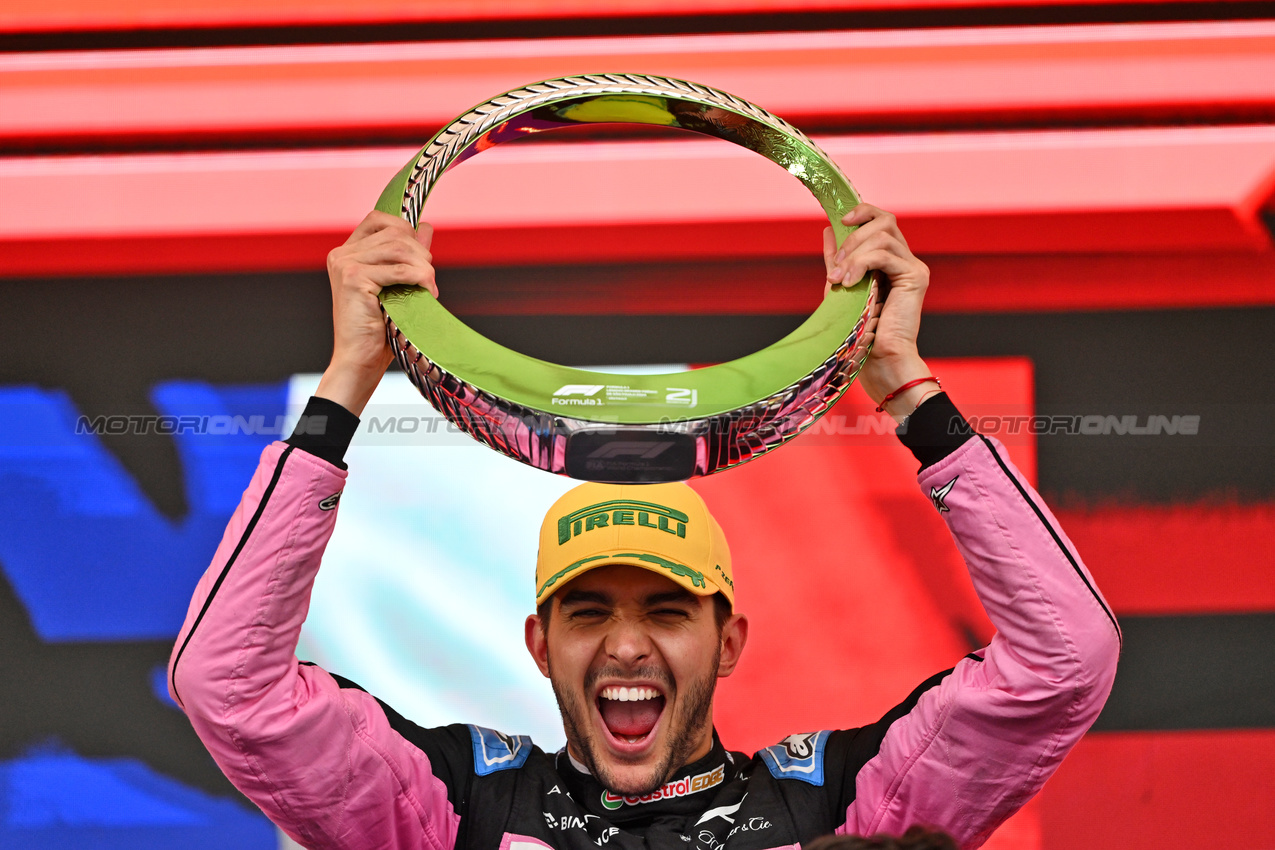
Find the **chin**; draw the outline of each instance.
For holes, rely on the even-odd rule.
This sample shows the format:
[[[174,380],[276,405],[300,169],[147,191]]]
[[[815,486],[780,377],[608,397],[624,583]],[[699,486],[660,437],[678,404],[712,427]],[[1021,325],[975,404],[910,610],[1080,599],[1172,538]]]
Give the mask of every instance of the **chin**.
[[[626,796],[641,796],[652,792],[664,784],[680,765],[674,765],[675,755],[666,741],[654,742],[641,754],[616,754],[605,744],[592,747],[585,753],[587,765],[601,784],[614,793]]]
[[[692,682],[683,692],[674,688],[665,676],[651,675],[642,689],[655,695],[640,697],[640,702],[650,699],[658,714],[650,726],[637,730],[615,732],[604,718],[602,705],[604,686],[596,689],[588,681],[580,691],[550,677],[559,704],[568,743],[572,751],[602,785],[613,793],[625,796],[643,796],[658,789],[696,754],[696,750],[711,739],[712,696],[716,682],[716,662],[715,658],[712,670],[704,679]]]

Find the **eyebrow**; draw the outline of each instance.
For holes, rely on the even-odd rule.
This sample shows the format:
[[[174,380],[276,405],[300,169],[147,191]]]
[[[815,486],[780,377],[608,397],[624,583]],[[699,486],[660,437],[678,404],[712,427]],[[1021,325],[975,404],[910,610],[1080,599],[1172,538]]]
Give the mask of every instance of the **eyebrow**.
[[[563,607],[574,605],[586,604],[613,605],[616,600],[607,592],[576,589],[565,592],[558,604]],[[644,607],[650,608],[671,603],[694,604],[698,598],[693,594],[683,589],[664,591],[646,596],[642,601]]]
[[[662,592],[650,595],[644,598],[643,603],[645,607],[656,607],[663,604],[674,603],[694,604],[697,603],[698,597],[686,590],[682,589],[677,590]]]
[[[594,604],[611,605],[614,601],[610,595],[599,591],[589,591],[576,589],[569,591],[562,596],[559,603],[561,607],[576,604]]]

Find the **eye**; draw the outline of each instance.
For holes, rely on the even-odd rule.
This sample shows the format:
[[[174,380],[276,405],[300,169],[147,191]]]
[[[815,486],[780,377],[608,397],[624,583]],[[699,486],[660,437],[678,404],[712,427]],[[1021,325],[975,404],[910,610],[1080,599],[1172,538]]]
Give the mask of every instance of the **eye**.
[[[567,612],[567,618],[574,620],[585,620],[603,618],[609,615],[608,611],[596,608],[582,608]]]
[[[684,619],[689,618],[690,613],[684,609],[676,608],[663,608],[652,611],[652,615],[658,617],[672,619]]]

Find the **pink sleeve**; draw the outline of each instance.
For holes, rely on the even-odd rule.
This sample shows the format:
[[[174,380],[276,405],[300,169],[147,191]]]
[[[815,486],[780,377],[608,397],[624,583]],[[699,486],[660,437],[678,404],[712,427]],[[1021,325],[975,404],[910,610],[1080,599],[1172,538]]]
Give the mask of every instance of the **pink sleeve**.
[[[948,523],[982,603],[998,631],[987,648],[959,662],[951,674],[922,695],[912,711],[892,724],[877,755],[860,770],[846,824],[837,831],[868,835],[880,832],[899,834],[914,823],[947,830],[965,848],[979,847],[997,826],[1035,795],[1099,714],[1112,685],[1121,640],[1116,622],[1083,563],[1048,509],[1009,461],[1001,445],[977,435],[942,461],[922,471],[918,483]]]
[[[209,569],[199,582],[169,664],[169,690],[225,774],[279,826],[306,846],[350,848],[421,847],[452,850],[460,821],[425,754],[394,732],[378,703],[362,691],[339,688],[333,677],[318,667],[299,664],[294,653],[320,559],[333,528],[346,473],[303,451],[277,442],[265,450],[256,473],[229,524]]]

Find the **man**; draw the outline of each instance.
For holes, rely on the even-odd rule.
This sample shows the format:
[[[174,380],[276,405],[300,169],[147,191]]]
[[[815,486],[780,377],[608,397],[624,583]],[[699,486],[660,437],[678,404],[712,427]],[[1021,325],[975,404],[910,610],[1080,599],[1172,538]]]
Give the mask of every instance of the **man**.
[[[170,690],[228,777],[288,833],[308,847],[527,850],[534,847],[787,848],[825,833],[901,833],[916,823],[950,832],[964,848],[975,847],[1038,790],[1099,713],[1111,685],[1120,636],[1114,619],[1056,522],[995,443],[972,433],[917,354],[916,339],[929,270],[910,252],[892,215],[863,204],[845,219],[858,228],[839,249],[824,238],[829,283],[857,280],[871,268],[888,275],[891,287],[860,382],[869,395],[907,427],[902,439],[921,462],[920,485],[948,523],[997,633],[990,645],[929,680],[878,722],[863,729],[798,733],[752,757],[727,751],[712,730],[715,679],[730,675],[745,648],[748,621],[733,609],[734,587],[726,542],[703,502],[686,485],[582,486],[564,496],[545,517],[537,566],[537,612],[526,620],[526,647],[558,697],[568,746],[552,756],[523,738],[465,725],[423,730],[344,679],[295,660],[295,646],[346,473],[342,458],[361,412],[391,360],[375,296],[385,284],[414,284],[436,293],[426,227],[419,236],[397,218],[373,212],[331,256],[335,351],[307,413],[326,418],[326,433],[311,428],[267,449],[191,606],[170,663]]]

